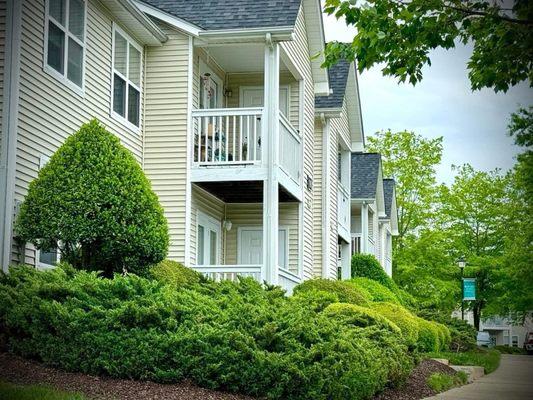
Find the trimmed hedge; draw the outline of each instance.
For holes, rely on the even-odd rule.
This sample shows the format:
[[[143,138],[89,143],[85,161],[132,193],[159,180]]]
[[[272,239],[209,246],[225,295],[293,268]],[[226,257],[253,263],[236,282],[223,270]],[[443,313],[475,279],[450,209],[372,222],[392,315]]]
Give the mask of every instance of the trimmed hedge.
[[[396,295],[389,289],[385,286],[376,281],[369,278],[361,277],[357,277],[348,281],[352,283],[361,290],[369,293],[371,297],[372,301],[379,302],[387,302],[391,303],[400,304],[400,301]]]
[[[363,306],[368,306],[371,299],[370,295],[367,291],[356,286],[348,281],[344,281],[324,279],[311,279],[301,283],[294,288],[293,293],[297,295],[303,292],[313,290],[318,291],[322,291],[335,294],[340,302],[353,304]]]
[[[50,365],[70,371],[132,379],[172,382],[188,379],[204,387],[242,393],[272,399],[366,399],[390,385],[398,384],[408,375],[413,362],[402,337],[377,324],[359,327],[342,318],[334,318],[327,312],[318,311],[303,301],[312,297],[319,310],[336,297],[321,291],[309,291],[288,299],[280,288],[265,289],[252,279],[242,279],[237,282],[202,282],[175,289],[170,285],[129,274],[108,279],[99,278],[95,272],[77,271],[64,265],[52,271],[41,272],[28,267],[19,267],[0,277],[0,329],[10,350],[23,356],[38,359]],[[360,302],[362,297],[345,290],[337,291]]]
[[[149,277],[150,277],[162,283],[170,285],[176,289],[181,287],[188,286],[199,283],[206,280],[204,276],[198,272],[184,266],[180,263],[170,260],[164,260],[159,263],[151,267],[149,271]]]
[[[336,319],[342,320],[348,324],[360,327],[376,326],[390,331],[397,334],[401,334],[401,331],[397,325],[379,313],[369,308],[346,303],[332,303],[324,311],[325,314]]]
[[[417,344],[417,350],[424,352],[433,352],[441,350],[441,340],[439,328],[433,322],[425,320],[421,318],[417,318],[418,326],[419,330]]]
[[[419,334],[419,325],[416,316],[400,305],[383,302],[378,302],[371,305],[372,309],[373,309],[393,322],[399,327],[408,346],[415,347],[417,343]]]
[[[475,349],[477,347],[476,342],[476,329],[465,321],[455,318],[437,311],[424,309],[417,313],[419,316],[428,320],[433,320],[444,326],[443,335],[448,348],[453,351],[462,352]]]
[[[390,278],[385,272],[379,263],[379,261],[372,255],[359,253],[361,254],[353,254],[351,261],[351,274],[352,278],[361,277],[365,277],[371,279],[380,283],[383,285],[388,286],[390,283]]]

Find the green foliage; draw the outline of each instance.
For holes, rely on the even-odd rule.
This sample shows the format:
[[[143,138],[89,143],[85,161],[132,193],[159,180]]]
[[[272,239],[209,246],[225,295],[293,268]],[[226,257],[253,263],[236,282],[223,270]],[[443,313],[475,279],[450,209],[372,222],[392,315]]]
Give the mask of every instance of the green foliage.
[[[400,301],[396,295],[389,289],[385,286],[376,281],[369,278],[361,277],[357,277],[350,280],[349,282],[353,283],[357,287],[362,290],[367,291],[370,295],[372,301],[377,302],[387,302],[391,303],[400,304]]]
[[[250,278],[232,282],[204,282],[175,289],[169,285],[130,274],[109,279],[99,278],[95,272],[78,271],[62,266],[52,271],[40,272],[28,267],[12,268],[10,275],[0,276],[0,331],[6,335],[9,350],[26,357],[34,358],[65,370],[130,379],[150,380],[160,382],[176,382],[187,379],[205,387],[272,399],[367,399],[386,386],[401,383],[412,369],[413,361],[401,336],[387,328],[382,319],[374,318],[375,323],[362,328],[349,319],[331,317],[330,311],[322,312],[338,296],[315,288],[299,289],[298,295],[288,298],[280,288],[265,288]],[[337,290],[339,294],[363,303],[357,291]],[[309,307],[306,300],[313,298],[313,306]]]
[[[419,325],[416,316],[410,313],[408,310],[401,306],[396,304],[383,302],[379,303],[372,303],[371,308],[393,322],[399,327],[406,342],[410,346],[415,346],[418,340],[419,332]]]
[[[529,1],[514,0],[511,13],[504,2],[445,0],[414,0],[407,2],[392,0],[371,0],[364,2],[348,0],[326,0],[324,10],[327,14],[344,19],[347,25],[353,25],[357,32],[351,44],[334,42],[327,45],[325,65],[329,66],[340,59],[356,60],[360,72],[383,63],[382,74],[396,78],[401,82],[407,81],[414,85],[422,79],[422,70],[425,65],[431,65],[429,53],[436,48],[450,49],[455,47],[456,43],[473,43],[473,52],[467,65],[472,89],[492,88],[496,91],[506,91],[512,86],[522,81],[533,82],[533,36],[529,33],[533,22],[533,7]]]
[[[419,318],[417,319],[419,331],[417,343],[417,347],[419,351],[426,352],[438,351],[442,349],[447,351],[446,340],[446,335],[444,329],[440,326],[433,322]]]
[[[526,350],[523,348],[516,347],[512,347],[505,345],[497,345],[499,346],[494,346],[492,349],[499,351],[502,354],[514,354],[523,355],[527,354]]]
[[[390,279],[381,266],[375,256],[368,254],[364,254],[360,253],[352,255],[351,264],[351,274],[352,278],[361,277],[365,277],[371,279],[380,283],[384,285],[388,285]]]
[[[450,335],[450,337],[445,339],[449,344],[450,350],[460,352],[470,351],[476,348],[476,337],[477,333],[476,329],[465,321],[452,317],[446,312],[441,312],[434,310],[425,309],[418,312],[419,316],[428,320],[434,320],[447,328]]]
[[[0,381],[0,398],[4,400],[85,400],[86,398],[80,394],[63,392],[55,389],[42,386],[32,385],[16,385]]]
[[[439,372],[433,373],[428,377],[426,382],[430,388],[439,393],[451,389],[451,388],[463,385],[467,383],[467,375],[462,371],[460,371],[455,374],[451,375],[444,373]]]
[[[324,311],[325,314],[337,320],[343,320],[344,323],[360,327],[377,326],[397,334],[401,334],[401,331],[397,325],[379,313],[369,308],[346,303],[332,303]]]
[[[490,349],[488,350],[478,348],[474,350],[466,352],[437,352],[424,354],[427,358],[441,358],[448,359],[452,365],[471,365],[484,367],[485,374],[489,374],[497,369],[500,363],[501,355],[499,351]]]
[[[198,283],[205,280],[204,276],[190,268],[185,267],[180,263],[170,260],[164,260],[148,269],[150,277],[158,281],[171,286],[175,289]]]
[[[64,260],[68,261],[79,267],[91,270],[103,270],[109,277],[114,272],[122,272],[126,267],[129,272],[141,273],[150,265],[161,261],[166,255],[169,241],[167,223],[158,200],[140,166],[130,152],[120,144],[120,140],[94,119],[82,126],[78,132],[70,136],[51,158],[49,162],[39,173],[38,177],[30,183],[27,196],[21,206],[16,226],[16,231],[21,240],[28,241],[45,250],[59,246]]]
[[[343,281],[324,279],[311,279],[303,282],[296,286],[293,291],[295,295],[299,295],[300,293],[312,290],[317,291],[324,291],[336,295],[339,301],[345,303],[349,303],[362,306],[368,306],[368,302],[371,298],[368,292],[359,288],[355,285],[347,281]]]

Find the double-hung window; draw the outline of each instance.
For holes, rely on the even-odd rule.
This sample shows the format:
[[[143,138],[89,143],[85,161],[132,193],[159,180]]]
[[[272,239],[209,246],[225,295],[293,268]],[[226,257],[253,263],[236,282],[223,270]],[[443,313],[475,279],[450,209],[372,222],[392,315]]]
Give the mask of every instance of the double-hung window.
[[[46,4],[45,35],[45,70],[77,89],[83,89],[84,63],[84,57],[86,42],[85,22],[86,20],[86,0],[48,0]]]
[[[113,87],[112,92],[112,115],[123,120],[137,128],[140,126],[140,116],[142,48],[129,37],[128,35],[115,25],[113,31],[113,70],[112,83]]]

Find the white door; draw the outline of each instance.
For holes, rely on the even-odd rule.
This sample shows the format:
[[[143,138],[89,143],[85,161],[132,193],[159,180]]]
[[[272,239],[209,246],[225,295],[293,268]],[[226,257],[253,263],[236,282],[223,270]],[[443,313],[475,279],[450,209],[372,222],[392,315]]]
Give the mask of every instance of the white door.
[[[263,107],[264,103],[264,93],[263,88],[249,87],[250,88],[244,87],[241,92],[241,107]],[[289,89],[286,85],[279,88],[279,109],[288,119],[289,115]]]
[[[263,253],[262,249],[263,241],[263,230],[260,228],[239,228],[239,239],[238,260],[239,264],[246,265],[257,265],[263,263]],[[288,267],[288,241],[287,243],[288,231],[286,228],[280,228],[278,234],[278,266],[287,269]]]

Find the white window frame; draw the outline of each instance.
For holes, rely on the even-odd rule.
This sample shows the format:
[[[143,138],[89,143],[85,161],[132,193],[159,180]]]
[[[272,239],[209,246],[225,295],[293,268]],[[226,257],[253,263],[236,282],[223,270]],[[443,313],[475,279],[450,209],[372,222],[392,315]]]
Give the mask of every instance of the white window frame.
[[[196,227],[196,265],[220,265],[221,253],[222,234],[221,222],[215,218],[201,211],[198,211]],[[203,226],[204,232],[215,231],[217,235],[216,248],[216,264],[210,264],[210,238],[208,234],[204,242],[204,249],[201,251],[203,252],[204,264],[199,264],[198,262],[200,249],[198,248],[199,238],[199,226]]]
[[[49,6],[50,0],[46,0],[45,5],[45,9],[44,44],[44,49],[43,70],[64,84],[71,89],[77,94],[84,97],[85,89],[86,56],[87,50],[86,41],[87,43],[87,0],[81,0],[84,5],[84,19],[83,34],[84,40],[82,41],[68,30],[70,0],[65,0],[65,26],[64,26],[49,15]],[[50,20],[54,23],[54,25],[65,33],[65,50],[63,56],[64,70],[63,74],[48,65],[48,47],[49,25]],[[82,47],[82,85],[81,87],[67,78],[68,68],[68,46],[69,38],[71,38]]]
[[[201,98],[204,94],[203,84],[202,79],[205,73],[209,73],[212,80],[217,84],[216,99],[216,108],[223,108],[223,81],[203,60],[199,60],[199,74],[198,101],[198,108],[200,108]],[[204,104],[204,109],[209,109],[209,107],[206,107],[206,104]]]
[[[245,225],[237,227],[237,263],[242,266],[241,245],[242,247],[241,236],[241,232],[248,230],[259,231],[263,232],[263,226],[252,226]],[[288,226],[284,225],[278,227],[278,231],[284,231],[286,236],[285,246],[285,266],[278,265],[278,267],[290,272],[289,269],[289,252],[290,230]]]
[[[112,26],[112,49],[111,72],[110,112],[110,116],[129,129],[137,133],[140,133],[143,115],[142,114],[142,107],[143,93],[142,89],[143,83],[144,54],[142,46],[128,34],[117,24],[113,21]],[[128,77],[124,75],[115,69],[115,37],[117,32],[126,39],[127,44],[126,59],[126,75],[129,75],[129,46],[130,44],[140,52],[140,84],[137,85],[130,81]],[[124,80],[126,85],[125,98],[125,116],[120,115],[114,111],[114,77],[115,73],[122,79]],[[139,91],[139,127],[128,120],[128,86],[130,85]]]
[[[41,254],[41,250],[37,249],[36,250],[36,268],[40,269],[41,270],[48,270],[53,269],[57,266],[49,264],[41,262],[40,259]],[[39,170],[40,170],[49,162],[50,158],[50,157],[43,154],[42,154],[39,159]],[[59,247],[57,249],[57,262],[59,263],[61,259],[61,253]]]

